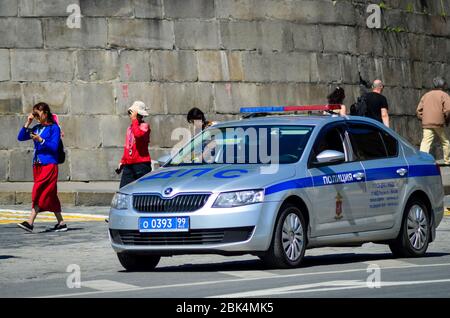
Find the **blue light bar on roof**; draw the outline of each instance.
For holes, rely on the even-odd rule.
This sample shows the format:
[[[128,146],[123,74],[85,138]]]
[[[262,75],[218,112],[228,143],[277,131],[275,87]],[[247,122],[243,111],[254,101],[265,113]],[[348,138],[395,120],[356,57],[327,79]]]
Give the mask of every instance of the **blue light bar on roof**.
[[[240,109],[240,113],[255,113],[274,112],[278,112],[301,111],[328,111],[340,109],[342,105],[328,104],[326,105],[314,105],[292,106],[270,106],[248,107],[244,107]]]
[[[243,113],[254,113],[273,112],[283,112],[284,110],[284,106],[264,106],[260,107],[248,107],[240,108],[240,112]]]

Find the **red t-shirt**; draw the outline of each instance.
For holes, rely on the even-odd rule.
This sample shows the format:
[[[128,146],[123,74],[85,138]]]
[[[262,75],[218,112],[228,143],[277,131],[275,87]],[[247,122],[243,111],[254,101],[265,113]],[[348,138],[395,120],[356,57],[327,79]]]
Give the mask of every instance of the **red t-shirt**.
[[[140,123],[137,119],[134,119],[131,125],[127,129],[124,151],[121,163],[126,165],[138,163],[148,162],[152,161],[148,149],[150,141],[150,134],[151,130],[149,124],[144,122]]]

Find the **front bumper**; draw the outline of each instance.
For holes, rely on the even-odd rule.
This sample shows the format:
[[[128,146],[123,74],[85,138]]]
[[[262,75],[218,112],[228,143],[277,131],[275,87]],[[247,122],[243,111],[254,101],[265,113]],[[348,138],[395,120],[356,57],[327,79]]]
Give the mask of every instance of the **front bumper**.
[[[124,252],[147,253],[170,255],[203,253],[226,254],[260,252],[268,250],[270,244],[277,212],[279,208],[279,202],[264,202],[245,206],[232,208],[217,208],[205,207],[197,211],[189,213],[147,213],[137,212],[133,209],[123,210],[111,209],[109,219],[109,232],[111,244],[114,250],[119,253]],[[139,233],[138,226],[139,217],[157,217],[168,216],[172,217],[181,216],[190,216],[190,233]]]

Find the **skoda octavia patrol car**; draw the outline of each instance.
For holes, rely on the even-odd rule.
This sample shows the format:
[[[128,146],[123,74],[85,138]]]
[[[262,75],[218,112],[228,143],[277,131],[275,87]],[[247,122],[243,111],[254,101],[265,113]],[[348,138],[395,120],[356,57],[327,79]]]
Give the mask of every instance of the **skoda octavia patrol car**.
[[[287,268],[299,266],[307,248],[330,246],[356,246],[368,242],[387,244],[395,256],[415,257],[424,255],[430,242],[435,239],[436,228],[443,218],[443,199],[444,195],[440,170],[432,156],[419,151],[393,131],[376,121],[363,117],[317,116],[293,116],[256,117],[221,123],[211,127],[196,136],[160,168],[124,187],[115,195],[110,212],[109,231],[111,243],[122,265],[128,270],[154,269],[161,257],[183,254],[212,253],[226,255],[252,254],[258,256],[272,267]],[[284,107],[266,109],[260,108],[242,110],[255,112],[291,110]],[[320,110],[320,107],[299,107],[304,110]],[[322,109],[329,110],[332,106],[326,105]]]

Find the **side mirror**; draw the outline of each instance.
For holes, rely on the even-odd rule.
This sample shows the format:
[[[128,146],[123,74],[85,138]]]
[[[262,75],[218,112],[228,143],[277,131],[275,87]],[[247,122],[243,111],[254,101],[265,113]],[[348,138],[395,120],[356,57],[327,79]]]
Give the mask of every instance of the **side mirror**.
[[[171,157],[170,155],[165,155],[157,159],[157,161],[159,165],[160,166],[164,165]]]
[[[333,150],[325,150],[320,153],[316,158],[316,164],[322,164],[335,163],[346,160],[345,159],[345,154],[341,152]]]

